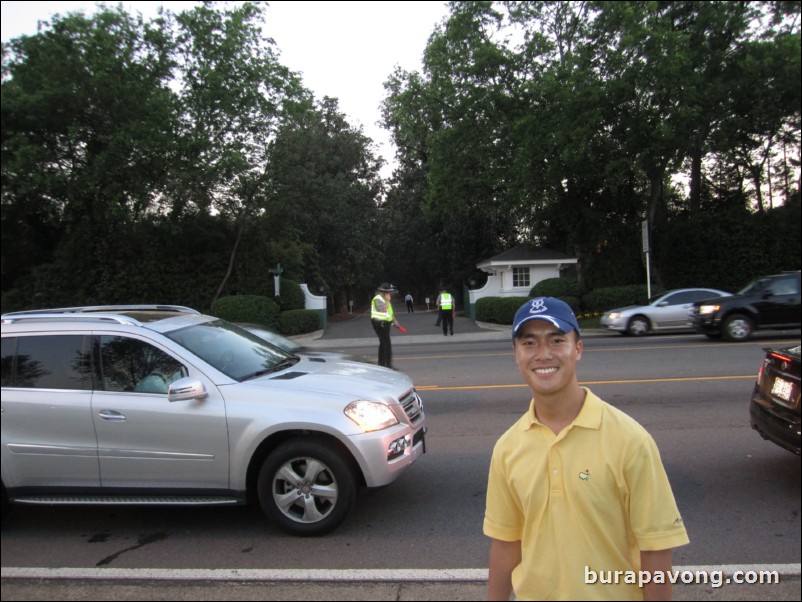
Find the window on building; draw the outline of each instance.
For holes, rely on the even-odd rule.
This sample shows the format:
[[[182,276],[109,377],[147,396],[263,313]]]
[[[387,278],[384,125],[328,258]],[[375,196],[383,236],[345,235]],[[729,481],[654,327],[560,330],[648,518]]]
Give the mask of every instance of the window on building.
[[[530,287],[530,269],[527,267],[513,267],[513,287]]]

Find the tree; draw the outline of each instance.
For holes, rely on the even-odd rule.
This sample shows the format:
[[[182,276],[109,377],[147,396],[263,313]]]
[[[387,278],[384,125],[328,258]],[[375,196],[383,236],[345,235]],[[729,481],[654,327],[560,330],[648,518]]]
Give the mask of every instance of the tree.
[[[199,6],[177,16],[178,81],[179,85],[181,151],[172,182],[173,214],[176,218],[189,207],[205,212],[217,212],[236,223],[236,237],[231,246],[228,269],[213,299],[220,295],[233,271],[243,233],[253,219],[267,211],[269,145],[276,132],[284,102],[307,94],[296,77],[278,62],[273,40],[263,38],[261,31],[265,11],[257,3],[247,2],[233,9],[219,10],[208,1]]]
[[[361,289],[373,287],[382,263],[382,249],[378,232],[378,204],[381,187],[379,172],[382,163],[375,156],[371,142],[361,131],[348,124],[335,99],[326,98],[307,110],[299,110],[280,129],[271,149],[268,177],[271,183],[270,202],[288,216],[298,240],[305,250],[305,276],[307,281],[320,283],[331,294],[337,307],[346,307],[346,301]]]
[[[70,296],[94,300],[113,276],[112,259],[117,242],[115,231],[119,225],[141,218],[156,208],[166,183],[166,169],[173,155],[172,137],[174,96],[167,85],[170,74],[170,45],[157,24],[146,24],[118,9],[101,8],[92,18],[77,14],[54,18],[52,26],[38,35],[19,37],[3,47],[2,122],[3,281],[10,275],[12,283],[30,274],[37,264],[54,262],[55,284],[75,288]]]

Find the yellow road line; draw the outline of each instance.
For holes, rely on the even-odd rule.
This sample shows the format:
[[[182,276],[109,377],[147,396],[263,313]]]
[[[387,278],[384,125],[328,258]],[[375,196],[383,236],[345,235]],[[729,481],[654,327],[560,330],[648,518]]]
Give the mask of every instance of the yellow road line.
[[[600,381],[583,381],[578,384],[586,386],[593,385],[616,384],[636,384],[655,383],[678,382],[709,381],[725,380],[746,379],[756,380],[756,375],[750,375],[719,376],[703,377],[689,377],[645,379],[608,380]],[[500,384],[496,385],[475,385],[453,386],[427,385],[417,385],[416,390],[422,391],[474,390],[489,389],[523,388],[529,386],[526,384]]]

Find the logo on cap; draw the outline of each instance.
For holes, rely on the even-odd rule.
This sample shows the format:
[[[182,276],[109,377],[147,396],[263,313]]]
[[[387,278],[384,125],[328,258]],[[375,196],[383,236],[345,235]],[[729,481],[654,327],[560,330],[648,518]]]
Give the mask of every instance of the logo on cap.
[[[529,313],[532,314],[541,313],[548,310],[545,304],[545,299],[541,298],[532,300],[531,307]]]

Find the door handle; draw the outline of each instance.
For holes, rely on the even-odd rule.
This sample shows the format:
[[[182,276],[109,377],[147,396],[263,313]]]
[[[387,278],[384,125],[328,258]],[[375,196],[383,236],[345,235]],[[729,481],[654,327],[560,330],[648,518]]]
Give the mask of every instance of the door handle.
[[[101,410],[98,414],[102,419],[107,421],[114,422],[122,422],[126,420],[126,417],[122,414],[118,412],[111,410]]]

